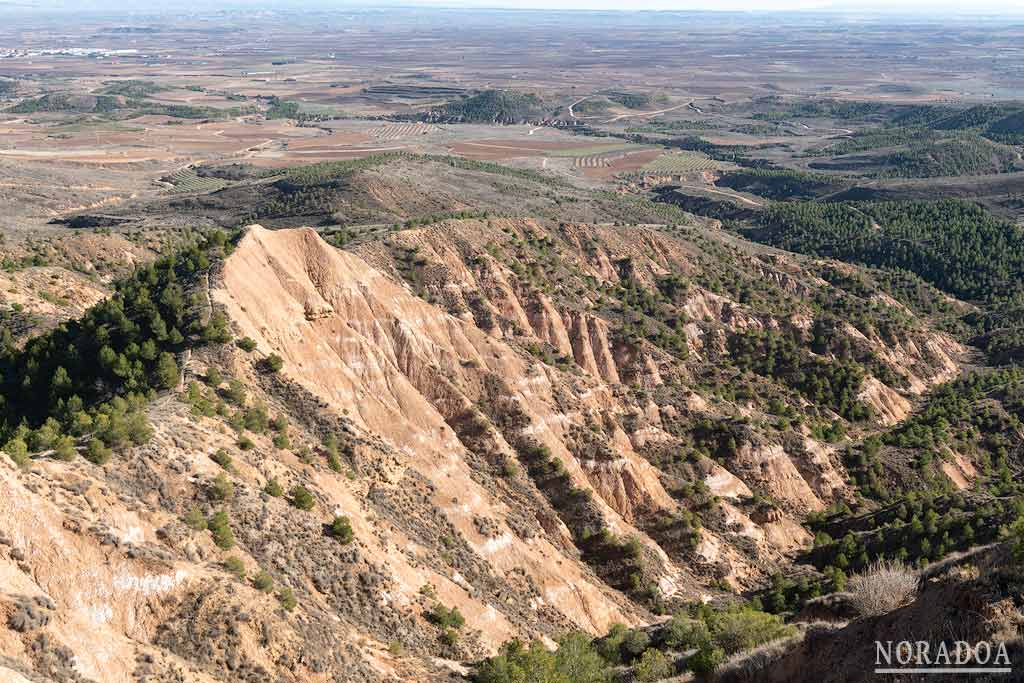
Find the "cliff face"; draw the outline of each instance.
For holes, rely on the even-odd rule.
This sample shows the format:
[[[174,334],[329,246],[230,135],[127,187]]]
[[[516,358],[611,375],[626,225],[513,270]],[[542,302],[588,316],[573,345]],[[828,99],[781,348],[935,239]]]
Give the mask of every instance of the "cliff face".
[[[527,220],[449,221],[344,251],[329,246],[311,229],[271,231],[252,226],[208,284],[212,302],[226,312],[237,335],[255,340],[255,352],[210,348],[181,359],[184,389],[149,404],[154,439],[103,466],[43,460],[22,471],[0,457],[0,621],[0,673],[14,681],[43,673],[54,680],[151,681],[281,680],[298,681],[441,680],[511,638],[552,638],[572,627],[602,634],[613,622],[648,623],[655,606],[758,585],[811,543],[802,518],[854,495],[836,451],[814,428],[841,418],[788,386],[730,365],[737,334],[814,328],[821,312],[805,302],[823,283],[803,264],[747,252],[724,236],[684,230],[676,235],[641,226],[547,225]],[[900,420],[915,394],[956,372],[962,348],[920,324],[888,340],[869,330],[839,331],[873,363],[859,395],[872,409],[867,426]],[[236,546],[226,550],[201,528],[218,512],[225,512]],[[436,606],[457,607],[467,622],[454,639],[431,616]],[[325,530],[339,514],[349,518],[355,540],[344,545]],[[312,492],[312,511],[288,503],[296,485]],[[267,371],[265,360],[274,353],[284,359],[280,372]],[[282,590],[289,589],[298,603],[286,610]],[[199,384],[215,368],[225,380]],[[269,495],[275,481],[287,495]],[[252,580],[262,571],[274,585]]]

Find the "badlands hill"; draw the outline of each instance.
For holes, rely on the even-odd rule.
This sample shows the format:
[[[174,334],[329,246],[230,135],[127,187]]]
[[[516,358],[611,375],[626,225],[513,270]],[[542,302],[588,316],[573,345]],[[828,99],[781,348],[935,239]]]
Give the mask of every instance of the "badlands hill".
[[[600,637],[616,624],[644,627],[687,605],[756,595],[798,564],[820,592],[836,589],[834,568],[813,555],[812,525],[852,505],[872,513],[876,468],[851,465],[851,443],[896,428],[931,387],[954,378],[968,359],[965,348],[880,284],[875,273],[756,246],[729,236],[712,223],[672,226],[563,223],[510,218],[443,220],[340,251],[309,228],[270,230],[250,225],[233,243],[220,240],[136,276],[146,293],[122,287],[115,298],[134,328],[120,348],[115,323],[111,367],[71,369],[66,394],[51,390],[49,427],[29,400],[6,394],[7,457],[0,459],[0,678],[13,681],[450,681],[513,638],[548,643],[574,629]],[[968,486],[984,464],[958,452],[922,467],[894,456],[884,467],[885,486],[907,490],[938,480],[949,493]],[[4,352],[5,383],[64,380],[47,362],[49,341],[76,334],[74,324]],[[127,396],[133,353],[140,354],[138,387],[147,397],[93,416],[87,429],[69,407],[71,390]],[[104,426],[124,413],[144,435],[107,440]],[[154,309],[186,334],[147,332]],[[63,424],[69,437],[42,434]]]

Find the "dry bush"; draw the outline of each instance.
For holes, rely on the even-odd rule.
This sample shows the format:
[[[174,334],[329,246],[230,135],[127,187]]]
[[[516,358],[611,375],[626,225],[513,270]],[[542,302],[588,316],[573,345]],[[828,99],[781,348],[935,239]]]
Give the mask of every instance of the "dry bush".
[[[879,560],[869,566],[866,571],[851,578],[846,586],[851,595],[851,603],[859,614],[869,616],[880,615],[891,611],[912,600],[918,591],[919,577],[917,572],[898,561]]]

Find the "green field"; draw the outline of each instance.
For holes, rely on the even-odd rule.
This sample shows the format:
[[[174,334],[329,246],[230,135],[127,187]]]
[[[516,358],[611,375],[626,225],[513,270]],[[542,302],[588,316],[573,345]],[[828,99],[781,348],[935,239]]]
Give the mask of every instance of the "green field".
[[[734,167],[733,165],[715,160],[700,152],[690,151],[680,151],[664,154],[644,165],[639,172],[640,175],[665,173],[674,174],[680,174],[696,172],[707,170],[723,170]]]
[[[170,182],[174,187],[170,191],[175,193],[198,192],[212,192],[223,188],[231,184],[230,182],[219,178],[211,177],[201,177],[191,168],[186,168],[175,172],[170,178]]]

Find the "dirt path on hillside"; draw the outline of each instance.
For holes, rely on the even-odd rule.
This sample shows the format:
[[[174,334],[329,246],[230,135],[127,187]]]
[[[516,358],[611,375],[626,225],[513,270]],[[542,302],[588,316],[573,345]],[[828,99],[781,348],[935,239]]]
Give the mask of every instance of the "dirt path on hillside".
[[[680,189],[689,189],[702,191],[725,196],[735,199],[752,206],[760,208],[764,206],[764,204],[738,194],[702,186],[690,185],[680,185]]]

